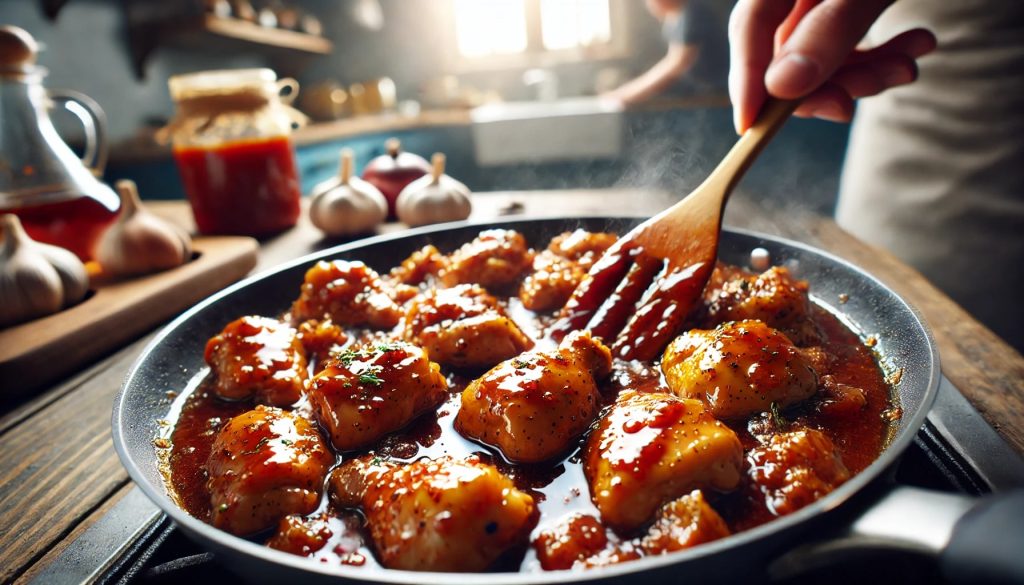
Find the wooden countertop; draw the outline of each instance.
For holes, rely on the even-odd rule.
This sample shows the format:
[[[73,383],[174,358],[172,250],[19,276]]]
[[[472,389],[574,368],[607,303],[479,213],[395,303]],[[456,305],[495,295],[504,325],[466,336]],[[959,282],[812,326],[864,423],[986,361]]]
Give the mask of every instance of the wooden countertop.
[[[23,403],[2,402],[0,422],[0,582],[26,581],[50,563],[73,539],[93,523],[131,489],[131,483],[114,452],[110,435],[111,404],[129,367],[151,337],[152,332]],[[940,350],[943,372],[1017,452],[1024,454],[1024,358],[915,272],[888,253],[857,240],[827,218],[765,209],[738,194],[729,205],[726,224],[793,238],[822,248],[853,262],[879,278],[920,309],[933,331]],[[517,202],[523,215],[562,215],[651,214],[667,206],[668,196],[651,191],[581,191],[478,193],[473,219],[497,217]],[[338,242],[323,240],[305,217],[297,228],[262,243],[258,271]],[[186,224],[191,223],[186,205],[180,201],[152,205],[157,212]],[[395,231],[402,226],[390,225],[383,231]]]

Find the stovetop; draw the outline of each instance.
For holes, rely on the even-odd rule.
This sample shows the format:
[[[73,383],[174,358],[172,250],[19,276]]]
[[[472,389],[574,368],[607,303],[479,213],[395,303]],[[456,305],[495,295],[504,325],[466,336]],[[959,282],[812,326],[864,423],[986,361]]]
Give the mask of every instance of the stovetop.
[[[95,583],[105,585],[221,584],[239,580],[215,556],[192,542],[135,487],[32,581],[46,584]],[[901,459],[895,472],[896,482],[917,487],[976,496],[1024,485],[1024,462],[998,435],[950,382],[943,377],[936,403],[914,442]],[[942,582],[932,559],[894,552],[876,553],[866,561],[861,558],[787,579],[786,583],[813,583],[828,580],[829,584],[862,583],[868,577],[872,584],[919,582]]]

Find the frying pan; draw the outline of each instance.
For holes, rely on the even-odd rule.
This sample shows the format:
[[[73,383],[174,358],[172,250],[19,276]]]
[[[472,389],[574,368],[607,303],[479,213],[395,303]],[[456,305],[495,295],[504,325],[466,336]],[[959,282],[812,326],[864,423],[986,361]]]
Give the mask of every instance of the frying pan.
[[[534,246],[541,246],[558,233],[577,228],[624,233],[643,218],[590,217],[445,224],[350,243],[302,258],[236,284],[202,302],[168,325],[145,349],[131,369],[113,407],[113,438],[118,454],[133,480],[184,532],[234,570],[255,581],[280,581],[441,584],[485,583],[489,584],[645,581],[676,581],[689,576],[708,582],[787,573],[808,563],[822,561],[821,551],[845,550],[857,542],[936,554],[949,576],[976,582],[982,569],[997,577],[1024,583],[1024,540],[1018,519],[1024,518],[1024,495],[1017,493],[981,501],[898,486],[885,478],[920,428],[935,397],[940,376],[937,351],[928,330],[916,311],[879,281],[841,259],[799,243],[739,230],[724,230],[718,255],[725,262],[745,266],[754,247],[766,248],[774,264],[785,264],[800,278],[810,281],[814,302],[842,318],[856,333],[878,338],[877,350],[884,371],[901,374],[893,392],[904,415],[893,423],[889,444],[874,463],[824,498],[794,513],[724,539],[675,553],[592,570],[539,573],[423,573],[318,564],[220,531],[182,511],[168,496],[153,443],[160,430],[157,421],[167,415],[167,391],[181,391],[205,366],[202,353],[207,339],[219,332],[225,324],[244,314],[276,315],[282,313],[296,296],[306,269],[319,259],[358,259],[383,272],[429,242],[446,252],[472,239],[483,229],[498,227],[520,230]],[[807,543],[824,530],[835,533],[837,525],[846,528],[843,537],[813,547]]]

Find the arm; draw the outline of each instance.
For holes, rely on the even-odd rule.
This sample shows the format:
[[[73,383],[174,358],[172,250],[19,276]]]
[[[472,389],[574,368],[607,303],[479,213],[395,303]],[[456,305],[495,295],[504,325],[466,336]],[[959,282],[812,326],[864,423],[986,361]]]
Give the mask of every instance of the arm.
[[[676,81],[692,67],[699,55],[700,47],[692,44],[671,44],[667,54],[645,73],[610,92],[609,97],[628,105],[644,101],[663,91]]]
[[[848,122],[853,113],[853,99],[873,95],[892,87],[912,82],[917,76],[916,59],[934,50],[937,41],[932,33],[923,29],[909,30],[870,50],[857,50],[857,45],[892,0],[740,0],[730,17],[729,34],[731,51],[729,83],[729,92],[735,107],[735,123],[738,133],[748,129],[768,94],[783,99],[803,99],[796,115]]]

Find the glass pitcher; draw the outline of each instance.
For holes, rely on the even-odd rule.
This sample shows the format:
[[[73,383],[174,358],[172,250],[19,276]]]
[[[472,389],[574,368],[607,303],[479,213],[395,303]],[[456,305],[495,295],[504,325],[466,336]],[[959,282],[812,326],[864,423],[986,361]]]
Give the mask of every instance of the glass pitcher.
[[[0,26],[0,213],[13,213],[19,216],[24,227],[33,239],[67,248],[84,260],[91,259],[93,247],[103,232],[116,218],[119,208],[119,198],[109,187],[96,178],[102,173],[106,158],[105,119],[97,103],[78,92],[46,90],[41,83],[48,71],[35,64],[38,46],[30,34],[15,26]],[[58,135],[49,116],[49,110],[60,104],[83,122],[86,141],[84,156],[80,159]]]

